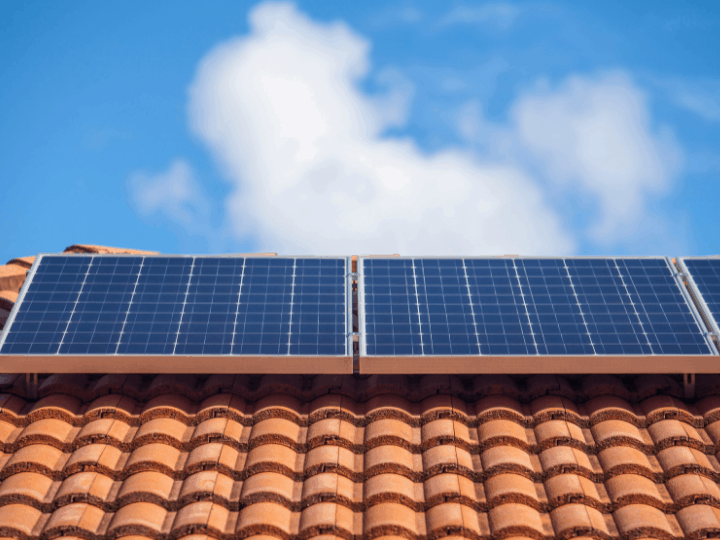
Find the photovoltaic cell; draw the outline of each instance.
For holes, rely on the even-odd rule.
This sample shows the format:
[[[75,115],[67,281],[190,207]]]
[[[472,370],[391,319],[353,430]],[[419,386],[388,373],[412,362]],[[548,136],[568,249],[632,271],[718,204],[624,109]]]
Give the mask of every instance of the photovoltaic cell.
[[[135,279],[128,275],[127,290],[132,295],[119,342],[116,350],[117,354],[146,354],[169,355],[174,354],[187,299],[189,282],[195,259],[182,257],[149,257],[142,260],[142,265]],[[85,351],[61,350],[60,353],[80,353]]]
[[[341,258],[225,257],[43,256],[29,282],[11,324],[6,330],[0,354],[239,355],[347,355],[347,262]]]
[[[700,300],[704,303],[705,309],[710,316],[716,332],[720,318],[720,258],[714,257],[706,257],[702,258],[682,258],[680,260],[700,296]]]
[[[708,355],[712,352],[665,259],[641,258],[573,258],[557,259],[495,258],[491,259],[361,258],[364,354],[374,356],[455,355]]]
[[[189,284],[183,292],[186,294],[186,304],[175,345],[173,354],[184,355],[211,354],[235,354],[232,349],[236,332],[244,332],[244,327],[237,327],[239,301],[245,268],[245,259],[237,258],[197,258],[195,262]],[[279,354],[276,352],[267,354]]]

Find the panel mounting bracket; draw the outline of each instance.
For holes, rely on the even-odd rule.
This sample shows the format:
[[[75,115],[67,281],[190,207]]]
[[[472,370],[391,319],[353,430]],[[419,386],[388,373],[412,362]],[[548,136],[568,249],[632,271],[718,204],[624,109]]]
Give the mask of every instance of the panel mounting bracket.
[[[695,391],[696,373],[683,373],[683,381],[684,399],[694,399],[695,395]]]
[[[38,387],[38,373],[26,373],[25,378],[25,386],[26,394],[27,398],[35,400],[37,399]]]

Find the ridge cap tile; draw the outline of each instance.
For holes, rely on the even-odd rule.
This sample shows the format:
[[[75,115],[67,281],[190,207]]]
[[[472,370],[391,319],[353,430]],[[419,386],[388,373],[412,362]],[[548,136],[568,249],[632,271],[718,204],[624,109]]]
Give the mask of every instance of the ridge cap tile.
[[[65,249],[63,253],[87,253],[110,254],[159,254],[159,252],[138,250],[126,248],[118,248],[114,247],[88,244],[73,244]]]

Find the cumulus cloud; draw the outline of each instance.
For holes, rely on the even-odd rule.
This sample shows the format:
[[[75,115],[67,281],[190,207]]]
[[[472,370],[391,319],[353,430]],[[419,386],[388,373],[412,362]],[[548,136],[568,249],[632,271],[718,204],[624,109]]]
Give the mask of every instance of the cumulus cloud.
[[[574,250],[575,238],[564,229],[558,215],[549,206],[536,182],[517,166],[503,161],[481,160],[466,151],[452,149],[428,155],[419,150],[412,140],[384,138],[384,130],[404,120],[409,92],[407,86],[389,77],[386,98],[370,97],[358,89],[358,83],[369,73],[368,43],[341,23],[322,24],[311,21],[289,4],[266,3],[250,13],[250,34],[217,47],[202,62],[190,90],[190,114],[192,127],[217,156],[234,188],[225,206],[234,235],[256,237],[260,248],[287,253],[393,253],[412,254],[567,253]]]
[[[620,74],[607,74],[596,78],[571,77],[558,88],[530,93],[521,97],[513,108],[514,129],[522,147],[534,155],[544,167],[548,177],[566,189],[589,195],[599,202],[599,217],[590,233],[595,241],[608,243],[636,229],[646,217],[648,197],[665,192],[679,164],[680,151],[668,131],[653,130],[644,94],[627,76]]]
[[[156,215],[160,215],[167,220],[180,226],[192,234],[208,234],[211,205],[199,182],[195,178],[193,171],[186,161],[178,158],[172,162],[167,171],[157,174],[153,174],[142,171],[134,172],[128,180],[128,198],[131,206],[137,214],[144,218],[151,218]]]

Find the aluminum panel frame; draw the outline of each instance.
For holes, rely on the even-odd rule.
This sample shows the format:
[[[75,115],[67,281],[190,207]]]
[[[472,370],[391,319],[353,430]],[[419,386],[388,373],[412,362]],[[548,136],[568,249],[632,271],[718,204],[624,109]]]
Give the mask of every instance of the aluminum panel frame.
[[[709,256],[705,257],[682,257],[675,259],[682,275],[686,278],[688,293],[698,307],[699,314],[703,320],[703,323],[710,326],[709,331],[714,334],[717,339],[720,340],[720,326],[711,311],[698,287],[692,274],[685,263],[686,260],[705,260],[714,259],[720,261],[720,256]]]

